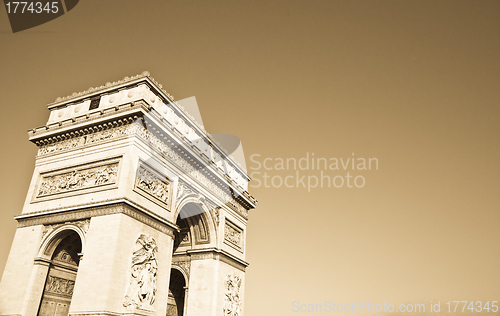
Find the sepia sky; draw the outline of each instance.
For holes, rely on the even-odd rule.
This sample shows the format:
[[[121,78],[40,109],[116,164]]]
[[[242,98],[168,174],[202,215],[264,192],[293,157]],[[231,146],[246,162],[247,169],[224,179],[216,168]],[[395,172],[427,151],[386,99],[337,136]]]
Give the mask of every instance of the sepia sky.
[[[500,297],[500,1],[307,1],[166,1],[82,0],[70,13],[38,27],[12,34],[5,10],[0,9],[1,169],[0,268],[3,272],[16,226],[13,216],[21,212],[34,167],[36,146],[28,141],[27,129],[45,125],[49,112],[45,106],[59,98],[148,70],[176,100],[195,96],[208,132],[234,134],[242,140],[248,170],[255,180],[249,191],[260,203],[250,214],[246,239],[246,258],[250,265],[246,271],[245,316],[298,315],[291,310],[294,301],[309,305],[331,300],[342,304],[360,301],[397,304],[441,302],[441,310],[448,300],[499,301]],[[279,159],[313,157],[319,159],[377,158],[379,169],[365,170],[275,170]],[[321,178],[321,171],[328,177],[363,176],[364,187],[307,187],[307,179]],[[289,187],[264,187],[264,172],[277,183],[289,176]],[[267,163],[268,171],[251,160]],[[306,187],[297,182],[304,175]]]

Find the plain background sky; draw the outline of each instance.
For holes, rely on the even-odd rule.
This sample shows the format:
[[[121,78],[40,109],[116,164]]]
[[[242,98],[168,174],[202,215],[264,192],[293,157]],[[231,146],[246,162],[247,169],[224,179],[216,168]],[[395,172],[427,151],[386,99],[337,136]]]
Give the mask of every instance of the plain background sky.
[[[49,114],[46,105],[58,98],[147,70],[177,99],[196,96],[207,131],[237,135],[242,141],[248,167],[255,167],[248,158],[254,153],[263,158],[303,158],[307,153],[326,158],[375,157],[379,159],[379,170],[351,172],[366,177],[365,188],[317,188],[309,192],[303,188],[251,188],[249,192],[259,200],[258,208],[251,212],[247,231],[246,316],[294,315],[291,302],[320,303],[327,299],[342,303],[364,300],[376,303],[426,303],[453,300],[500,300],[500,171],[500,1],[152,1],[82,0],[73,10],[56,20],[23,32],[12,34],[5,11],[0,12],[1,161],[0,272],[4,267],[16,225],[13,216],[21,212],[33,169],[36,146],[27,141],[27,129],[45,125]],[[295,175],[295,171],[267,170],[269,176]],[[345,175],[345,171],[326,171],[330,176]],[[302,171],[301,175],[319,175],[318,171]]]

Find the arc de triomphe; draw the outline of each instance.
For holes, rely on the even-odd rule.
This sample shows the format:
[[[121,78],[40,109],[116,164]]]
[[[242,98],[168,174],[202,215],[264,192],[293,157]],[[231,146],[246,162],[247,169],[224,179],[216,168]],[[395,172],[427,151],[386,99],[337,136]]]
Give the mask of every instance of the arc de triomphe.
[[[0,315],[44,316],[85,315],[164,315],[243,316],[243,310],[246,231],[249,210],[255,208],[257,202],[248,192],[249,177],[246,172],[148,73],[139,75],[68,96],[48,105],[50,116],[46,125],[29,131],[29,139],[39,147],[35,167],[22,213],[15,217],[18,225],[0,286]]]

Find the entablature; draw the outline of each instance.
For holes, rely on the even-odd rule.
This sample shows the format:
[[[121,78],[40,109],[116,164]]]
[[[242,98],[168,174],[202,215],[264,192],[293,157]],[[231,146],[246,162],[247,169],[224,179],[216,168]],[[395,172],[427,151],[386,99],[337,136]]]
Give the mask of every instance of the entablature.
[[[149,74],[144,74],[68,97],[50,105],[51,117],[46,125],[29,131],[30,140],[39,146],[38,158],[89,146],[120,137],[138,136],[176,165],[181,167],[185,173],[208,189],[232,208],[246,218],[248,210],[255,207],[257,201],[247,192],[249,177],[222,148],[210,139],[209,135],[188,116],[173,100]],[[98,99],[97,107],[93,108],[91,102]],[[81,108],[89,102],[89,111]],[[116,99],[111,102],[113,95]]]

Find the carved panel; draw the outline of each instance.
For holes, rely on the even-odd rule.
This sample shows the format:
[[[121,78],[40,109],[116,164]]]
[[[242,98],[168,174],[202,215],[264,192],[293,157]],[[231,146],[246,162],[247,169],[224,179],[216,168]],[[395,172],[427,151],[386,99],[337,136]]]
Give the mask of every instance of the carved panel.
[[[47,279],[45,290],[45,292],[66,295],[70,296],[74,293],[73,292],[75,281],[49,275]]]
[[[224,232],[224,242],[229,245],[232,246],[241,251],[243,244],[243,235],[242,231],[239,227],[227,220],[225,221]]]
[[[156,202],[161,204],[169,210],[170,210],[170,182],[168,178],[157,171],[151,167],[147,165],[140,161],[138,168],[136,176],[135,184],[135,188],[136,192],[141,193],[145,196],[152,199]]]
[[[118,168],[119,162],[116,158],[113,162],[103,162],[77,166],[72,168],[67,168],[63,170],[42,174],[40,179],[38,188],[36,191],[36,198],[42,198],[56,194],[65,193],[104,186],[109,186],[117,183]]]
[[[151,236],[145,234],[141,234],[136,241],[132,257],[132,262],[130,272],[130,282],[128,286],[123,305],[125,307],[133,307],[147,309],[151,309],[155,301],[155,296],[157,289],[156,285],[158,264],[156,257],[158,249],[156,242]]]
[[[225,294],[223,312],[223,316],[240,316],[241,312],[242,299],[240,297],[240,293],[242,282],[242,278],[236,275],[229,274],[226,276],[225,287]]]

